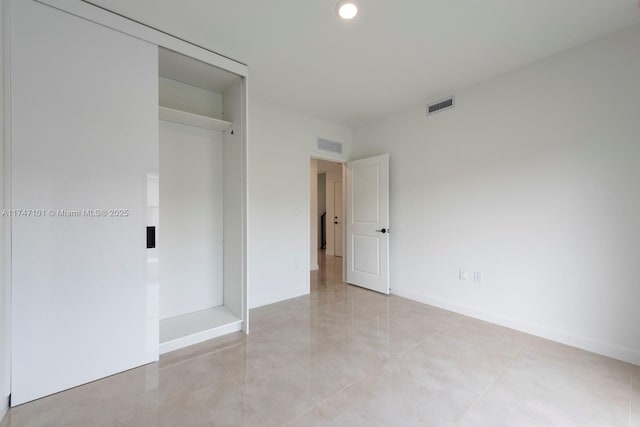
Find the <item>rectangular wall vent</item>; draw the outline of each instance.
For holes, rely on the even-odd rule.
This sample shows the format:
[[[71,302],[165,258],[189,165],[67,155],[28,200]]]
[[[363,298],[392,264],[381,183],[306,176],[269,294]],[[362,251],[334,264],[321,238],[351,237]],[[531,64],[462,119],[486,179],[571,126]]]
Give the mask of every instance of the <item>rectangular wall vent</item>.
[[[342,153],[342,143],[337,142],[322,138],[318,138],[317,143],[317,147],[319,150],[328,151],[336,153]]]
[[[449,97],[427,106],[427,116],[449,109],[453,108],[455,104],[454,97]]]

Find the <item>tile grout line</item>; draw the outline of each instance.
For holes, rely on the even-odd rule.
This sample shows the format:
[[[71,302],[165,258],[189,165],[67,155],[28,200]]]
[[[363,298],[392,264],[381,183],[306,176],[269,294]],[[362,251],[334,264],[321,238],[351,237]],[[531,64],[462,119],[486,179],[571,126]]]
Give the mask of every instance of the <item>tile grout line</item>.
[[[389,359],[389,362],[396,360],[420,346],[430,341],[447,330],[455,324],[460,320],[447,325],[433,333],[423,340],[419,342],[403,352]]]
[[[503,374],[504,370],[504,367],[503,369],[493,380],[476,398],[468,408],[464,411],[460,417],[455,420],[456,424],[460,422],[476,405],[486,394],[488,391],[497,381]]]
[[[135,419],[141,416],[154,414],[154,408],[147,407],[146,402],[140,411],[136,413],[114,419],[115,427],[120,427],[119,425],[126,427],[132,425],[126,422],[128,420]],[[174,403],[185,396],[190,395],[211,386],[214,383],[207,383],[196,388],[185,391],[165,400],[165,401],[155,408],[158,412],[163,407],[169,407]],[[218,380],[223,383],[227,381],[233,382],[241,388],[242,386],[235,377],[233,373],[230,373]],[[160,394],[160,385],[152,390]],[[247,402],[255,412],[259,414],[261,419],[263,418],[249,402]],[[146,395],[149,391],[146,391],[138,394],[141,396]]]
[[[496,402],[496,404],[509,411],[511,411],[516,414],[532,422],[537,425],[542,426],[548,425],[538,420],[532,418],[527,415],[524,414],[513,408],[510,408],[503,404],[499,402]]]
[[[497,401],[497,404],[506,409],[511,411],[532,422],[538,425],[544,426],[546,424],[525,414],[521,413],[521,412],[514,408],[510,408],[507,406]],[[511,362],[515,361],[522,353],[527,345],[534,337],[533,335],[529,335],[528,339],[524,342],[522,346],[518,351],[513,357]]]
[[[457,420],[456,418],[456,423],[459,423],[476,405],[486,394],[489,390],[498,380],[504,373],[510,364],[517,359],[524,349],[529,341],[531,340],[532,336],[530,336],[523,342],[521,346],[515,354],[511,357],[509,362],[503,366],[501,370],[498,374],[493,380],[478,396],[461,416]]]
[[[158,363],[158,370],[159,372],[163,370],[173,368],[185,364],[190,363],[194,360],[205,359],[203,358],[214,356],[218,353],[232,349],[246,344],[244,343],[236,343],[228,345],[229,346],[200,354],[194,355],[184,359],[185,360],[178,360],[174,362],[163,362],[163,365],[167,365],[160,367],[160,360],[157,362],[152,363]]]
[[[309,413],[323,404],[332,398],[342,393],[349,388],[350,388],[368,378],[375,373],[382,371],[383,367],[381,366],[376,369],[371,370],[370,372],[360,378],[349,384],[343,387],[320,401],[315,405],[307,410],[295,416],[291,419],[282,424],[281,427],[285,427],[287,425]]]
[[[251,403],[248,399],[245,398],[244,391],[245,390],[243,384],[236,378],[234,374],[231,374],[230,377],[232,382],[234,382],[238,387],[243,398],[243,404],[247,405],[257,414],[260,419],[264,424],[262,425],[268,425],[267,421],[262,414],[262,412],[258,411]]]
[[[345,386],[320,401],[315,405],[307,410],[297,415],[283,424],[281,426],[285,426],[314,410],[327,401],[374,374],[375,373],[382,370],[384,366],[382,362],[377,362],[381,365],[377,369],[373,369],[368,373],[360,378]],[[445,326],[435,332],[405,351],[389,359],[387,362],[394,361],[423,344],[431,340],[445,331],[463,320],[463,318],[459,318],[454,321],[450,322]],[[332,337],[349,330],[353,330],[358,326],[364,325],[372,319],[367,320],[362,320],[356,324],[352,324],[351,327],[330,336]]]
[[[375,319],[375,315],[374,317],[363,319],[353,322],[347,327],[341,330],[331,334],[326,335],[322,340],[327,340],[339,335],[345,333],[356,330],[356,328],[363,326]],[[438,330],[406,351],[399,354],[401,355],[428,341],[445,330],[462,321],[465,318],[461,317],[453,321],[448,324],[442,328]],[[330,313],[328,312],[320,312],[323,313]]]

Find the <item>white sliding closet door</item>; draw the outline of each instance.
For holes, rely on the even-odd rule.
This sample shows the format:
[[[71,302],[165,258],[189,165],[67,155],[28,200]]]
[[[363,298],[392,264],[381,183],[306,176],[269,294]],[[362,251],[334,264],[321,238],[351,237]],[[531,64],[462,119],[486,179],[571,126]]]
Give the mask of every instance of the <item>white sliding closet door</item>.
[[[158,94],[157,47],[134,38],[30,0],[18,0],[11,3],[11,117],[12,207],[16,209],[43,209],[29,216],[15,216],[12,223],[13,345],[12,401],[15,405],[157,360],[157,289],[147,285],[146,212],[148,177],[158,173]]]

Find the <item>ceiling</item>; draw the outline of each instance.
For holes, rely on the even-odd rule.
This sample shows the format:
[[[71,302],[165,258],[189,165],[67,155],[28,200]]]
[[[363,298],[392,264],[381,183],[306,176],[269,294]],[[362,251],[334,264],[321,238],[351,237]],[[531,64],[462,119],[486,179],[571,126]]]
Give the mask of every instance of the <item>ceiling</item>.
[[[360,0],[360,12],[352,22],[341,22],[335,15],[335,0],[135,0],[91,0],[91,2],[249,65],[251,95],[285,107],[351,126],[356,126],[406,108],[437,99],[494,76],[640,22],[639,0]]]

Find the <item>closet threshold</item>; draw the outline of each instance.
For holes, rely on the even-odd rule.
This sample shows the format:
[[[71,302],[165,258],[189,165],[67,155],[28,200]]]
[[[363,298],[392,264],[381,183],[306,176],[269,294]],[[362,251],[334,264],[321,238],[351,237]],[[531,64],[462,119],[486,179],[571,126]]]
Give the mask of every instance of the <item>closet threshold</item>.
[[[220,306],[212,308],[166,319],[160,320],[160,341],[159,352],[162,354],[192,345],[230,333],[240,331],[242,327],[242,320],[228,309],[224,306]]]

